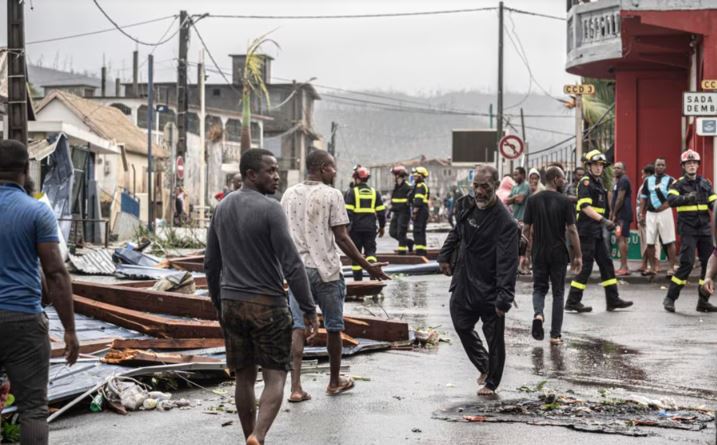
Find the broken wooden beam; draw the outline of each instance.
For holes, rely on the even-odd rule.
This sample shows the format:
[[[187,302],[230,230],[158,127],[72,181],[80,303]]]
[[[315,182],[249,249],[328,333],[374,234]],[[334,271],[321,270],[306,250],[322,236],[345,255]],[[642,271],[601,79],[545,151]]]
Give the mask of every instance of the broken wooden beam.
[[[140,366],[156,364],[172,364],[195,363],[218,363],[222,361],[216,358],[204,356],[177,354],[179,353],[157,353],[148,351],[134,350],[110,350],[100,361],[109,364],[128,366]]]
[[[328,336],[328,332],[323,328],[319,328],[316,334],[309,340],[307,340],[307,345],[312,346],[327,346]],[[341,333],[342,345],[345,347],[356,347],[359,343],[356,339],[349,335],[343,332]]]
[[[344,332],[349,335],[356,338],[364,338],[379,341],[394,342],[407,340],[409,337],[409,332],[408,323],[394,319],[383,319],[375,317],[368,317],[351,315],[344,316],[345,326]]]
[[[140,311],[196,318],[208,320],[217,320],[216,310],[208,297],[198,297],[179,293],[156,291],[145,288],[137,288],[76,281],[73,284],[73,293],[77,295],[97,301]]]
[[[436,260],[440,252],[440,248],[432,248],[427,250],[427,254],[424,256],[429,260]],[[394,254],[398,254],[398,250],[394,250]]]
[[[105,338],[96,340],[82,341],[80,343],[79,352],[83,354],[89,354],[108,348],[115,339],[113,338]],[[63,356],[65,351],[65,346],[64,342],[53,342],[51,345],[51,358],[59,358]]]
[[[78,313],[157,337],[164,338],[223,338],[222,330],[218,322],[206,320],[179,320],[131,309],[86,298],[78,295],[73,296],[75,311]]]
[[[177,350],[200,349],[220,347],[224,347],[225,343],[223,338],[184,338],[180,339],[115,339],[111,344],[111,348],[116,350],[121,349],[141,349],[164,350]]]

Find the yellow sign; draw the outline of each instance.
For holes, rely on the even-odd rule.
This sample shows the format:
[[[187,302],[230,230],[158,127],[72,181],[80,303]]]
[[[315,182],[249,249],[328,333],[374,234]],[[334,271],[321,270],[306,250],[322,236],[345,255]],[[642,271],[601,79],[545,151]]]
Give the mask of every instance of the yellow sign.
[[[702,89],[705,90],[717,90],[717,80],[716,80],[704,79],[706,80],[702,80],[701,85]]]
[[[571,95],[594,95],[596,91],[595,86],[591,84],[579,84],[575,85],[564,85],[564,94]]]

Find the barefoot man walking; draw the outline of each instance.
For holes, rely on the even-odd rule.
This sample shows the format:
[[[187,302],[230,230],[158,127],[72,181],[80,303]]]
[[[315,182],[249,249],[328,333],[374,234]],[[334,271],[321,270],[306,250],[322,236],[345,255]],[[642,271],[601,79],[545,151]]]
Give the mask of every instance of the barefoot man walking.
[[[463,197],[456,206],[459,210],[455,226],[449,234],[441,250],[438,260],[442,273],[453,277],[449,289],[452,293],[450,301],[450,312],[454,327],[470,360],[480,373],[478,383],[482,386],[478,392],[479,396],[493,395],[500,383],[505,362],[504,317],[513,302],[519,256],[519,230],[518,225],[506,208],[498,201],[496,193],[499,183],[497,171],[492,166],[478,166],[473,183],[474,196]],[[487,351],[474,328],[478,321],[483,321],[482,329],[488,345]]]

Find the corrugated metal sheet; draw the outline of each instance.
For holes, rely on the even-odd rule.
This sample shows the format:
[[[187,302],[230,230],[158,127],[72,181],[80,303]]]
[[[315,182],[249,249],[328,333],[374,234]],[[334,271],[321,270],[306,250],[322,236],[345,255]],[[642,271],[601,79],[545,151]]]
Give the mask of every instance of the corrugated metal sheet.
[[[80,256],[77,256],[70,254],[69,259],[72,266],[80,273],[91,275],[115,275],[116,267],[112,259],[111,250],[99,249],[97,250],[92,250]]]

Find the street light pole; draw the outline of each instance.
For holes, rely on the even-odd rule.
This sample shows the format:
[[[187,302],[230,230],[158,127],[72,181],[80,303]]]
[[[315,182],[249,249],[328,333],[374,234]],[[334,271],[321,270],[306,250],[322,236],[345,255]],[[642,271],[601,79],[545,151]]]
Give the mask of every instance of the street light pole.
[[[147,142],[148,146],[147,151],[147,160],[148,164],[147,179],[148,185],[147,189],[148,203],[148,229],[150,232],[154,232],[154,205],[152,181],[153,177],[152,173],[153,169],[152,139],[153,117],[154,112],[153,83],[153,56],[151,53],[148,57],[148,92],[147,119],[147,125],[148,135]]]

